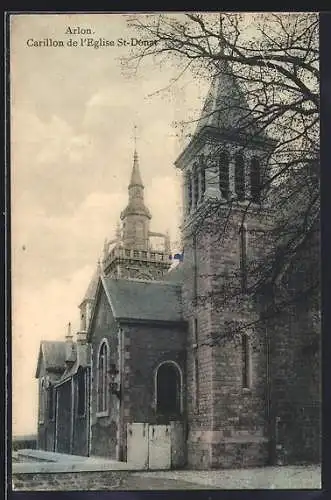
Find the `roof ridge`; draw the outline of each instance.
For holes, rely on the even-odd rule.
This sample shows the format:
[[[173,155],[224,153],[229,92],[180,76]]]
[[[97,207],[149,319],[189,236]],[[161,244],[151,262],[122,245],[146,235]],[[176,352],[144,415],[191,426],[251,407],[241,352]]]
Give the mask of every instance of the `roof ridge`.
[[[149,279],[135,278],[117,278],[108,276],[104,277],[108,280],[111,280],[115,282],[120,282],[118,281],[125,282],[137,282],[149,284],[160,284],[169,285],[173,286],[181,283],[172,282],[170,281]]]

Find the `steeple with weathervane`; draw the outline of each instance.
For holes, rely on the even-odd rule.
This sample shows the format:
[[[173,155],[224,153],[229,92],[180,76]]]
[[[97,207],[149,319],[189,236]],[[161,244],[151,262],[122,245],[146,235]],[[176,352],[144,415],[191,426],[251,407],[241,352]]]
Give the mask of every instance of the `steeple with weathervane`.
[[[128,189],[128,203],[120,215],[120,220],[115,229],[115,238],[110,240],[106,239],[103,248],[103,253],[80,307],[82,328],[86,329],[88,324],[98,280],[101,275],[116,278],[133,279],[162,280],[169,269],[171,263],[170,256],[170,239],[168,233],[150,231],[150,223],[152,216],[144,201],[144,186],[140,170],[137,148],[137,127],[134,126],[134,143],[133,164]]]
[[[123,237],[123,246],[126,248],[132,248],[145,251],[149,250],[149,224],[152,216],[149,210],[145,205],[144,200],[144,187],[141,176],[139,166],[139,162],[137,150],[137,143],[136,126],[135,129],[134,140],[135,142],[133,164],[130,182],[128,188],[129,199],[128,204],[122,212],[120,217],[122,221]]]

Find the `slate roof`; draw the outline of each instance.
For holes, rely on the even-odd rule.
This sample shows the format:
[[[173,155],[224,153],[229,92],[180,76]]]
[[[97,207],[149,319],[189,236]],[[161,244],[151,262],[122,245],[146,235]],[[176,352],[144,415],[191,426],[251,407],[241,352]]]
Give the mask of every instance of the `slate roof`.
[[[102,277],[102,282],[111,305],[115,318],[120,319],[125,319],[155,321],[171,321],[175,322],[183,320],[182,313],[181,286],[176,283],[156,281],[131,280],[117,279],[106,277]]]
[[[233,75],[231,68],[227,62],[223,61],[220,64],[219,72],[214,76],[201,113],[197,126],[196,133],[206,126],[228,130],[235,128],[239,120],[244,118],[250,110],[243,92]]]
[[[96,269],[94,272],[81,303],[82,304],[86,301],[93,301],[95,298],[95,296],[97,289],[99,278],[102,272],[101,264],[99,262]]]
[[[122,220],[129,215],[141,215],[145,216],[150,219],[152,217],[149,209],[145,206],[142,192],[144,187],[141,177],[139,166],[138,157],[136,150],[134,153],[134,159],[130,182],[129,187],[129,193],[131,193],[129,197],[129,202],[125,209],[121,212],[120,217]],[[131,187],[132,188],[136,186],[141,189],[137,191],[132,191]]]
[[[249,136],[269,147],[274,147],[277,141],[271,139],[264,130],[259,130],[252,119],[251,111],[248,105],[245,93],[234,75],[230,65],[227,61],[221,59],[217,72],[212,79],[196,128],[192,137],[175,162],[176,167],[180,165],[180,159],[183,159],[197,139],[204,133],[214,132],[228,135]]]
[[[144,187],[141,176],[139,167],[138,156],[136,149],[134,152],[134,161],[131,176],[129,187],[134,186],[139,186]]]
[[[41,357],[43,358],[46,371],[51,371],[61,373],[61,379],[77,372],[79,366],[88,366],[89,362],[88,347],[89,346],[77,343],[69,343],[65,341],[41,341],[36,374],[36,378],[38,378],[40,369]],[[69,355],[73,363],[69,369],[67,368],[66,361]]]
[[[87,344],[73,343],[72,357],[73,363],[69,368],[68,366],[59,380],[56,385],[60,384],[71,377],[77,373],[79,367],[85,367],[89,366],[89,347]]]
[[[38,379],[41,359],[41,356],[44,361],[46,371],[56,371],[60,372],[65,370],[65,361],[67,353],[66,348],[66,341],[41,341],[40,348],[36,376]]]
[[[41,346],[44,358],[44,361],[47,369],[60,369],[65,366],[66,350],[66,341],[42,341]]]
[[[175,282],[178,284],[182,283],[184,279],[184,272],[183,263],[177,261],[175,265],[172,265],[172,266],[169,270],[164,276],[164,280],[168,282]]]
[[[238,82],[238,80],[234,75],[230,65],[227,61],[223,60],[219,62],[219,70],[213,78],[198,121],[195,133],[196,136],[204,127],[209,127],[226,132],[237,131],[241,129],[245,135],[249,134],[255,136],[269,144],[269,146],[274,145],[277,141],[272,140],[268,135],[265,130],[259,130],[254,122],[251,111],[246,98],[245,93]]]

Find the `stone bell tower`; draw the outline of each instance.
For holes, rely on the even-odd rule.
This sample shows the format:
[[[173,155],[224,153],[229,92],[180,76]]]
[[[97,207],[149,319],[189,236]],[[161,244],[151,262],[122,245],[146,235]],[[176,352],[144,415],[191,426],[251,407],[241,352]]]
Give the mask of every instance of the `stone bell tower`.
[[[189,324],[187,363],[188,425],[188,463],[195,468],[233,467],[265,462],[266,440],[264,433],[264,383],[266,375],[263,350],[258,355],[252,348],[252,344],[259,341],[257,331],[244,326],[253,323],[258,314],[245,294],[251,278],[248,272],[248,263],[263,253],[264,249],[259,242],[259,236],[268,225],[269,213],[264,203],[262,187],[268,175],[268,159],[275,143],[266,136],[259,133],[249,121],[251,115],[243,93],[228,64],[222,59],[213,79],[195,132],[190,142],[175,162],[175,166],[182,171],[183,181],[184,215],[182,230],[184,249],[183,276],[183,301],[186,318]]]
[[[138,154],[135,140],[132,169],[128,189],[128,204],[120,214],[121,224],[116,225],[115,238],[110,240],[106,239],[104,243],[103,254],[80,305],[81,319],[81,329],[87,329],[89,322],[100,275],[109,276],[116,278],[154,280],[162,280],[164,275],[169,269],[171,262],[169,257],[171,252],[169,235],[159,232],[150,231],[150,223],[152,216],[144,201],[144,186],[140,171]],[[155,237],[162,243],[155,245]]]
[[[105,275],[121,278],[152,279],[163,279],[164,274],[167,272],[170,266],[170,243],[168,234],[150,231],[150,223],[152,216],[144,201],[144,186],[140,171],[138,153],[135,145],[131,175],[128,187],[128,203],[125,209],[120,213],[121,227],[117,228],[115,240],[105,242],[102,266]],[[153,244],[156,238],[161,241],[161,245],[157,246]]]

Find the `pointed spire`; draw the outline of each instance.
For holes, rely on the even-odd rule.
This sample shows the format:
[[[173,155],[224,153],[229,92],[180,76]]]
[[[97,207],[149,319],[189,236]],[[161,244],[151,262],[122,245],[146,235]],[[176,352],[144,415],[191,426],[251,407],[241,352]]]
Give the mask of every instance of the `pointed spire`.
[[[67,369],[71,367],[75,361],[75,345],[73,341],[73,335],[71,329],[71,322],[69,322],[67,326],[67,332],[65,337],[66,345],[66,355],[65,362],[67,366]]]
[[[67,330],[65,338],[67,342],[71,342],[73,338],[72,332],[71,329],[71,323],[70,321],[67,325]]]
[[[135,126],[134,133],[135,144],[133,165],[130,182],[128,188],[129,199],[126,208],[121,213],[120,217],[122,221],[126,220],[123,224],[123,230],[122,243],[126,248],[134,246],[144,248],[147,246],[148,225],[151,218],[151,214],[149,210],[145,205],[144,200],[144,186],[140,175],[138,157],[136,146],[136,128]],[[143,217],[137,220],[137,216]]]
[[[164,250],[166,254],[170,255],[171,251],[170,236],[169,230],[168,228],[165,235],[164,244]]]
[[[221,12],[219,15],[219,54],[221,57],[225,55],[225,48],[226,42],[225,44],[225,39],[223,31],[223,16]]]
[[[219,46],[220,50],[219,54],[220,58],[217,62],[217,66],[216,71],[212,79],[210,87],[197,125],[196,134],[205,126],[220,129],[230,130],[235,129],[242,119],[246,117],[249,109],[245,96],[239,85],[227,60],[221,57],[225,55],[224,50],[226,45],[224,36],[220,27],[219,42]]]
[[[136,151],[135,150],[134,156],[134,160],[133,165],[130,182],[129,187],[134,186],[139,186],[144,187],[141,177],[139,166],[138,155]]]
[[[137,127],[138,126],[134,125],[134,156],[133,165],[129,187],[134,186],[139,186],[144,187],[141,177],[140,171],[139,168],[139,163],[137,149]]]

